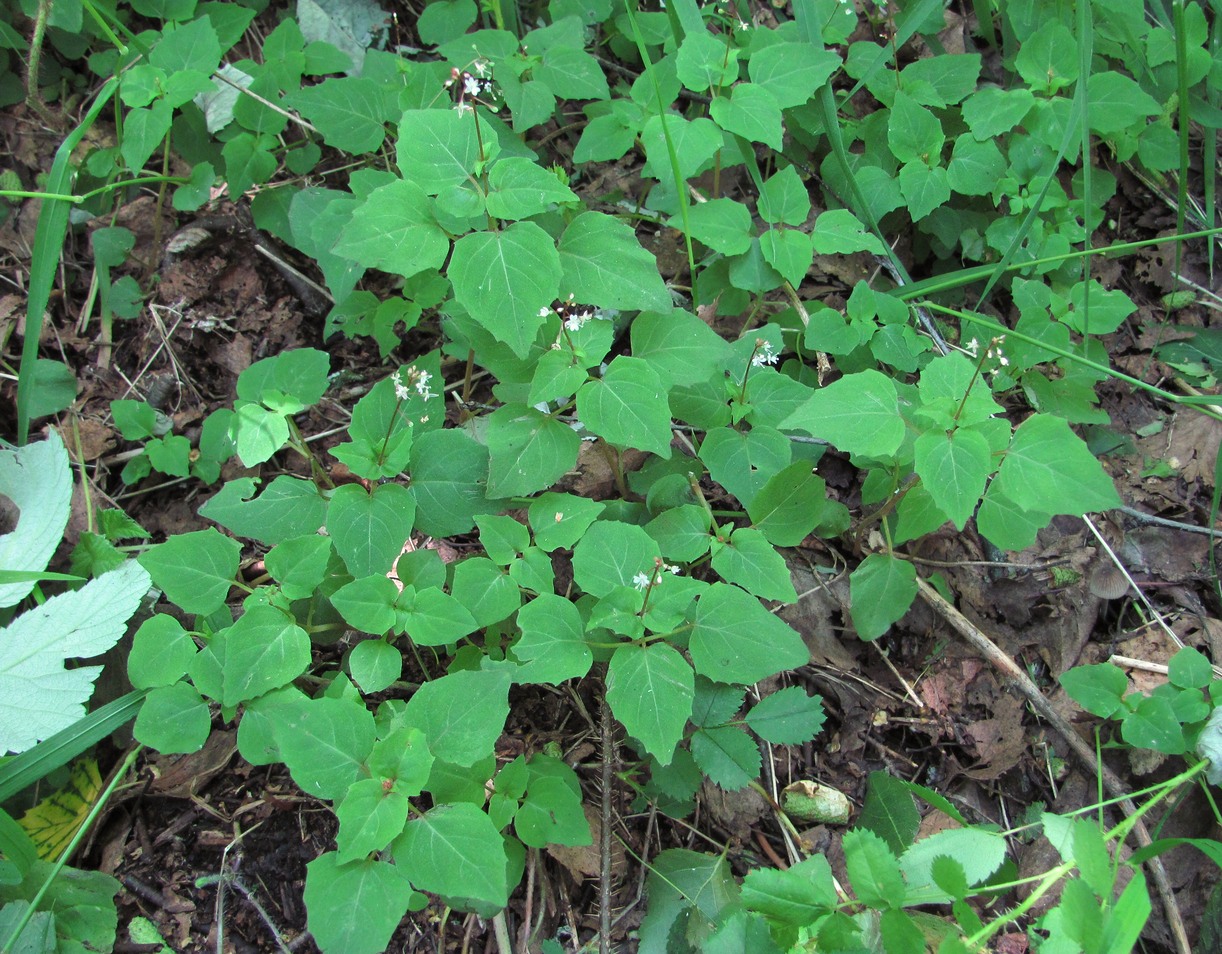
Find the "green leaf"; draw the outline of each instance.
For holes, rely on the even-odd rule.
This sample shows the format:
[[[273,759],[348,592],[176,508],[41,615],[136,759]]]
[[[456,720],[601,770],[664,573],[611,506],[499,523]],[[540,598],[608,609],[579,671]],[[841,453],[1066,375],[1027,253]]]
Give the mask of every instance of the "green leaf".
[[[811,881],[794,871],[760,867],[749,871],[743,881],[742,890],[743,903],[749,909],[765,915],[769,920],[800,928],[810,925],[831,906]]]
[[[796,686],[791,686],[779,690],[765,697],[750,710],[746,717],[746,723],[755,733],[768,742],[780,745],[797,745],[811,740],[820,732],[826,718],[821,697],[809,695],[802,689]]]
[[[777,100],[769,90],[763,86],[747,82],[741,82],[732,86],[730,97],[716,96],[710,106],[710,116],[722,128],[753,142],[759,142],[779,151],[782,147],[783,137],[780,107]]]
[[[753,51],[748,64],[748,73],[753,83],[768,90],[782,109],[804,105],[840,66],[840,57],[832,50],[819,48],[808,43],[783,42],[769,44]]]
[[[582,807],[581,792],[574,773],[561,761],[558,766],[569,774],[563,777],[547,775],[531,778],[526,796],[514,819],[515,834],[528,847],[542,847],[548,844],[557,844],[578,846],[592,844],[593,838]],[[532,768],[542,761],[547,760],[547,756],[536,756],[531,763]]]
[[[387,729],[380,726],[379,731],[384,735],[375,744],[369,759],[369,770],[375,778],[393,781],[393,790],[410,797],[420,794],[429,779],[435,759],[427,747],[427,741],[421,732],[409,727]]]
[[[374,152],[382,146],[386,132],[385,97],[382,90],[374,80],[360,77],[327,78],[321,84],[300,88],[285,97],[287,104],[300,111],[319,131],[327,145],[349,154],[358,155]],[[411,168],[414,172],[416,167],[403,165],[400,149],[400,168]],[[406,131],[400,126],[400,144]]]
[[[324,524],[327,512],[327,502],[312,482],[288,475],[281,475],[271,482],[256,499],[254,494],[258,481],[250,478],[239,478],[228,482],[200,508],[200,514],[238,535],[270,545],[278,544],[288,539],[316,533]]]
[[[907,784],[884,771],[873,771],[869,776],[866,800],[857,822],[857,827],[871,832],[884,840],[894,854],[899,855],[914,842],[920,823],[920,815]]]
[[[486,559],[477,557],[462,561],[455,567],[451,593],[470,613],[478,627],[487,627],[506,619],[519,609],[521,602],[521,595],[517,586],[502,569]]]
[[[790,464],[791,450],[789,439],[771,427],[755,427],[745,433],[726,426],[708,431],[700,449],[700,459],[708,469],[711,477],[741,501],[753,501],[757,494],[762,493],[767,484]]]
[[[674,310],[641,313],[632,322],[630,331],[633,356],[642,359],[669,385],[693,385],[702,383],[722,368],[730,353],[728,343],[703,321],[688,311]]]
[[[874,553],[866,557],[850,577],[851,616],[859,637],[868,641],[882,635],[907,612],[918,591],[915,569],[912,563],[887,554]]]
[[[557,595],[545,593],[530,601],[518,611],[517,622],[521,635],[511,649],[522,664],[514,679],[520,683],[547,683],[556,685],[571,678],[579,678],[587,674],[594,658],[584,638],[584,626],[579,613],[572,602]]]
[[[1072,32],[1059,20],[1052,18],[1040,25],[1038,29],[1027,38],[1018,50],[1015,60],[1015,68],[1033,92],[1055,93],[1074,82],[1079,76],[1079,46]]]
[[[492,753],[509,713],[508,696],[511,678],[507,671],[459,670],[425,683],[409,698],[403,717],[404,724],[417,728],[425,734],[430,750],[439,760],[462,766],[470,766]]]
[[[739,726],[725,726],[698,730],[693,736],[691,742],[692,755],[703,773],[718,786],[728,791],[735,791],[745,787],[758,778],[762,762],[758,744]]]
[[[977,526],[982,535],[1001,550],[1021,551],[1035,542],[1037,533],[1051,521],[1051,514],[1026,509],[996,489],[997,483],[994,479],[985,495],[976,516]]]
[[[685,504],[665,509],[645,526],[646,531],[658,544],[664,557],[668,559],[683,562],[693,562],[699,559],[709,550],[712,539],[710,532],[710,519],[706,510],[697,504]]]
[[[348,666],[353,679],[365,694],[381,692],[402,676],[403,658],[400,650],[381,639],[374,638],[361,641],[352,650],[348,659]]]
[[[337,860],[340,864],[365,859],[368,855],[385,849],[403,830],[409,814],[410,805],[407,796],[392,789],[386,791],[380,778],[358,780],[349,789],[336,811],[339,827],[336,839],[337,849]]]
[[[658,544],[640,526],[614,521],[598,521],[592,525],[574,548],[573,561],[574,582],[585,592],[597,597],[605,596],[618,586],[633,586],[638,574],[651,575],[660,556]]]
[[[508,157],[495,162],[489,174],[489,193],[487,197],[488,213],[500,219],[515,220],[546,212],[552,204],[576,203],[579,197],[561,181],[554,171],[542,168],[537,163],[521,157]]]
[[[628,733],[640,741],[648,754],[653,755],[661,765],[669,765],[691,712],[694,695],[694,676],[692,669],[676,649],[665,643],[659,642],[643,647],[632,642],[616,649],[608,665],[606,699],[612,712]]]
[[[726,198],[718,198],[695,204],[689,209],[687,223],[691,236],[715,251],[728,255],[740,254],[750,248],[753,231],[750,213],[742,203]],[[678,217],[672,217],[671,226],[677,228],[683,227]]]
[[[552,239],[534,222],[517,222],[500,232],[477,232],[466,235],[456,242],[447,274],[454,286],[455,300],[499,341],[509,345],[519,357],[526,357],[547,314],[539,314],[556,298],[561,272],[561,263]]]
[[[990,491],[995,490],[1025,509],[1038,512],[1081,515],[1090,511],[1105,510],[1120,506],[1121,501],[1109,477],[1085,443],[1072,432],[1064,419],[1052,415],[1034,414],[1018,427]]]
[[[508,902],[507,860],[504,841],[486,813],[476,805],[464,802],[439,805],[409,822],[393,846],[394,859],[418,889],[442,894],[460,904],[475,902],[502,908]]]
[[[570,426],[533,408],[505,406],[487,417],[486,439],[489,450],[488,492],[497,497],[526,496],[550,486],[575,466],[580,446],[580,436]]]
[[[782,224],[797,227],[804,224],[811,211],[811,199],[794,166],[785,166],[764,182],[761,188],[758,209],[762,220],[775,225]],[[752,58],[752,65],[759,54]],[[774,45],[765,49],[775,49]]]
[[[872,832],[854,828],[845,834],[843,840],[846,866],[854,893],[860,902],[875,908],[898,908],[904,903],[905,887],[898,860],[884,841]]]
[[[199,690],[227,707],[252,699],[290,682],[305,671],[310,662],[310,640],[304,630],[282,611],[269,606],[253,606],[232,625],[217,632],[193,659],[190,666],[191,679]]]
[[[0,448],[0,493],[8,499],[15,510],[16,525],[0,537],[0,570],[41,572],[45,570],[61,541],[68,522],[73,491],[72,473],[67,452],[57,431],[51,429],[46,440],[13,449]],[[0,584],[0,607],[15,606],[33,590],[36,581],[32,580]],[[38,480],[30,479],[30,474],[38,474]]]
[[[792,229],[768,229],[759,238],[761,252],[766,262],[785,278],[795,288],[800,285],[812,263],[813,251],[811,237],[806,233]]]
[[[533,70],[535,78],[542,83],[559,99],[609,99],[610,93],[606,79],[597,60],[583,49],[572,46],[554,46],[543,54],[543,64]]]
[[[590,381],[579,390],[576,398],[578,415],[591,432],[618,446],[652,452],[665,459],[671,456],[671,420],[666,390],[656,372],[643,359],[621,355],[614,358],[601,378]]]
[[[528,514],[536,545],[547,551],[572,547],[577,542],[605,508],[605,503],[563,493],[548,492],[535,499],[530,506]]]
[[[304,894],[310,933],[323,951],[342,951],[346,954],[378,954],[386,949],[399,923],[406,913],[413,893],[410,885],[396,865],[376,860],[359,861],[341,864],[337,852],[326,852],[308,863]]]
[[[194,641],[178,621],[169,615],[159,613],[144,621],[134,635],[131,650],[127,659],[128,677],[135,689],[147,689],[171,685],[177,682],[186,672],[197,651]]]
[[[886,250],[880,240],[868,230],[857,217],[847,210],[834,209],[820,212],[811,236],[815,252],[820,255],[841,254],[849,254],[859,251],[866,251],[879,255],[885,254]]]
[[[888,143],[893,154],[902,163],[921,162],[928,167],[938,163],[942,146],[945,140],[939,120],[931,111],[918,104],[911,96],[901,90],[896,94],[887,125]]]
[[[665,180],[676,174],[670,165],[670,151],[667,144],[667,132],[678,160],[677,173],[683,179],[690,178],[707,166],[723,146],[724,133],[712,120],[702,116],[690,121],[668,113],[664,121],[661,115],[651,115],[642,126],[640,137],[648,160],[641,174]]]
[[[458,600],[434,586],[416,592],[413,601],[403,607],[402,624],[414,644],[430,646],[445,646],[456,642],[477,628],[474,618]],[[406,599],[401,598],[401,603],[409,603]]]
[[[281,590],[289,599],[305,599],[312,595],[324,579],[331,552],[331,541],[318,533],[284,540],[267,553],[265,563],[269,574],[280,584]]]
[[[206,15],[187,24],[166,24],[161,37],[149,54],[149,65],[170,72],[189,70],[207,75],[212,73],[219,66],[222,51],[216,31]]]
[[[419,532],[438,538],[452,536],[469,531],[473,527],[475,514],[487,512],[490,508],[485,492],[488,467],[488,450],[457,428],[426,432],[414,440],[411,457],[410,490],[417,503],[416,525]]]
[[[408,176],[429,195],[437,195],[447,188],[464,184],[474,171],[481,157],[477,127],[472,117],[448,108],[418,110],[408,110],[403,114],[396,144],[396,164],[403,175]]]
[[[1133,711],[1126,715],[1121,725],[1121,734],[1125,742],[1132,746],[1147,748],[1169,755],[1177,755],[1188,751],[1180,721],[1170,700],[1163,696],[1151,696],[1141,699]]]
[[[691,32],[686,35],[679,47],[676,63],[677,75],[684,86],[695,92],[729,85],[737,79],[739,71],[738,62],[739,50],[707,32]]]
[[[251,467],[267,461],[285,445],[289,436],[289,427],[285,415],[278,411],[269,410],[256,403],[246,403],[235,406],[232,431],[237,453],[244,466]]]
[[[408,278],[426,269],[438,268],[444,263],[450,247],[449,239],[433,217],[428,197],[419,185],[409,180],[397,180],[372,191],[353,212],[349,221],[342,229],[334,253],[360,261],[366,267],[379,269]]]
[[[1103,136],[1119,133],[1131,126],[1143,124],[1147,118],[1159,115],[1160,105],[1131,78],[1115,71],[1103,71],[1091,75],[1088,81],[1089,115],[1091,131]]]
[[[1206,688],[1213,678],[1213,672],[1209,660],[1198,650],[1189,646],[1180,649],[1171,659],[1168,664],[1168,676],[1171,684],[1185,689]]]
[[[242,371],[237,380],[237,395],[240,400],[261,403],[284,414],[295,414],[319,402],[328,385],[331,358],[326,352],[305,348],[286,351],[257,361]]]
[[[954,191],[962,195],[977,196],[991,194],[1006,169],[1006,160],[992,139],[981,142],[972,134],[966,133],[956,139],[951,159],[947,168],[947,182]]]
[[[776,546],[798,546],[822,520],[826,495],[825,481],[815,474],[808,461],[796,461],[772,475],[760,490],[748,500],[747,510],[755,529],[759,530],[770,543]]]
[[[212,720],[208,704],[191,684],[182,681],[153,689],[145,698],[133,727],[134,738],[164,754],[187,754],[199,751],[208,739]]]
[[[1062,673],[1057,679],[1071,699],[1093,715],[1109,719],[1124,708],[1124,695],[1129,691],[1129,681],[1122,669],[1109,662],[1102,662],[1092,666],[1077,666]]]
[[[948,434],[932,431],[921,435],[915,442],[915,469],[934,502],[955,524],[960,532],[972,515],[985,489],[986,481],[992,469],[991,453],[987,440],[978,432],[960,428]]]
[[[416,501],[406,488],[398,484],[386,483],[375,486],[370,494],[362,486],[355,484],[340,485],[333,494],[327,517],[327,527],[336,550],[354,577],[388,573],[410,536],[415,515]]]
[[[222,607],[236,576],[241,549],[239,544],[213,528],[202,531],[174,535],[164,543],[151,547],[139,556],[138,560],[166,596],[186,612],[207,615]]]
[[[809,660],[809,652],[798,633],[765,609],[758,600],[737,587],[716,582],[699,599],[690,638],[689,649],[695,671],[716,681],[749,685],[782,671],[805,665]]]
[[[907,884],[904,904],[948,903],[954,899],[936,885],[932,872],[932,864],[938,856],[954,857],[962,865],[969,884],[977,885],[995,873],[1005,860],[1007,845],[1004,834],[977,827],[945,829],[915,842],[901,857],[900,866]]]
[[[562,288],[580,301],[595,302],[605,308],[647,311],[665,311],[671,308],[671,297],[660,275],[653,255],[641,247],[632,228],[603,213],[590,211],[580,214],[569,223],[559,242],[559,252],[562,271]]]
[[[313,700],[301,697],[274,705],[268,714],[271,718],[274,738],[281,757],[298,786],[310,796],[334,800],[343,798],[351,784],[366,775],[365,761],[372,750],[375,738],[374,718],[364,704],[351,698],[321,697]]]
[[[873,457],[885,457],[893,455],[903,441],[905,426],[899,411],[896,387],[891,379],[874,369],[846,375],[837,381],[816,391],[802,406],[781,423],[782,428],[802,430],[811,435],[825,439],[849,454]]]
[[[973,135],[978,141],[987,142],[1008,132],[1022,121],[1034,103],[1034,95],[1028,87],[1005,90],[995,87],[984,87],[971,95],[962,103],[962,115]]]
[[[980,54],[946,54],[922,58],[905,66],[900,75],[900,85],[912,89],[920,89],[920,100],[925,106],[944,107],[957,104],[977,88],[982,63]]]
[[[749,528],[738,528],[725,543],[714,543],[711,567],[727,582],[737,584],[761,599],[794,602],[797,598],[785,561],[760,530]]]
[[[947,170],[940,165],[931,167],[918,159],[905,164],[901,169],[899,175],[899,184],[913,221],[919,221],[949,201],[951,194]]]

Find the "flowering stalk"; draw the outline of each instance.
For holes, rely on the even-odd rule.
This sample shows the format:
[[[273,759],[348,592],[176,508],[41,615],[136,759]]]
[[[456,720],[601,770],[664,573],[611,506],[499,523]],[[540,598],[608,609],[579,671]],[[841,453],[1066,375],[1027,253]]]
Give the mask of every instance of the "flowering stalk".
[[[979,355],[974,373],[961,401],[953,416],[953,420],[957,422],[962,413],[972,389],[981,375],[985,360],[995,358],[1001,366],[1009,366],[1009,360],[1004,354],[1001,346],[1006,338],[1004,334],[991,339],[984,353]],[[965,349],[971,356],[976,357],[979,350],[979,341],[973,337]]]
[[[741,387],[739,398],[739,403],[746,403],[746,390],[751,368],[775,365],[779,356],[771,344],[763,338],[757,338],[746,369]]]
[[[655,587],[659,585],[663,571],[678,575],[682,570],[679,566],[665,563],[660,557],[655,557],[652,573],[638,572],[633,579],[633,584],[639,590],[643,591],[644,595],[642,606],[637,616],[643,618],[647,610],[651,593]]]

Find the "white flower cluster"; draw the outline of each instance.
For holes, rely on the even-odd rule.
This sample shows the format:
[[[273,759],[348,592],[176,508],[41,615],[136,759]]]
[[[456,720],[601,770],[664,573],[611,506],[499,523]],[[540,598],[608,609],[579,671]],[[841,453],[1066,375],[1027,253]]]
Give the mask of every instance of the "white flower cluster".
[[[766,365],[775,365],[778,359],[779,355],[768,341],[761,339],[757,339],[756,346],[756,350],[751,359],[751,365],[754,367],[762,367]]]
[[[414,365],[406,369],[405,375],[398,370],[392,373],[391,378],[394,385],[396,396],[400,401],[406,401],[412,397],[412,389],[424,400],[429,400],[436,396],[428,385],[433,376],[429,372],[416,368]],[[403,379],[406,375],[407,384]]]
[[[472,107],[466,100],[479,101],[480,97],[487,95],[493,88],[494,82],[491,76],[488,62],[477,58],[471,65],[472,72],[453,68],[449,80],[444,84],[447,89],[458,85],[458,98],[453,108],[460,113],[470,111]]]
[[[633,576],[633,584],[637,589],[642,591],[651,585],[657,585],[661,580],[661,576],[655,584],[652,575],[644,572],[639,572]],[[681,574],[681,567],[658,560],[655,567],[654,573],[657,574],[664,570],[674,575]]]

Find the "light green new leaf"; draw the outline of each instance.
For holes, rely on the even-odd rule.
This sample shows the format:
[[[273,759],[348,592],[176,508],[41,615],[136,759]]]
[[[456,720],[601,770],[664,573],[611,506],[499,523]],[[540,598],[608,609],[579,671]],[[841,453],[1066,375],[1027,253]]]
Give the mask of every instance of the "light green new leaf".
[[[804,690],[796,686],[791,686],[779,690],[764,698],[750,710],[746,717],[746,724],[764,740],[776,744],[794,745],[804,743],[815,737],[823,726],[826,717],[821,697],[808,695]]]
[[[310,661],[310,643],[308,635],[284,611],[268,606],[253,606],[234,623],[212,636],[205,648],[192,659],[189,670],[192,680],[202,693],[229,707],[256,697],[290,682],[305,671]]]
[[[884,840],[873,833],[862,829],[853,829],[846,833],[843,839],[846,866],[854,893],[862,903],[879,908],[898,908],[904,903],[905,885],[898,861]]]
[[[603,213],[590,211],[577,216],[567,227],[559,242],[559,252],[563,278],[562,287],[566,293],[572,293],[578,301],[599,303],[602,307],[645,311],[668,311],[672,304],[670,295],[659,273],[654,256],[639,244],[632,228]]]
[[[904,852],[900,859],[900,867],[906,883],[904,904],[949,903],[954,899],[935,883],[932,870],[933,862],[940,856],[950,857],[961,863],[969,885],[977,885],[991,876],[1005,860],[1007,844],[1004,834],[975,827],[946,829],[917,841]]]
[[[879,637],[907,612],[918,591],[914,565],[890,555],[875,553],[866,557],[850,577],[851,616],[859,637],[868,641]]]
[[[715,681],[749,685],[776,673],[802,666],[810,660],[809,652],[799,634],[763,607],[759,600],[735,586],[716,582],[699,598],[689,645],[692,662],[697,672]]]
[[[753,740],[748,733],[739,726],[723,726],[697,730],[691,741],[691,752],[702,772],[719,787],[728,791],[740,790],[758,778],[762,762],[758,743]]]
[[[24,752],[38,741],[66,729],[85,715],[84,704],[90,697],[101,666],[81,666],[65,671],[66,657],[94,658],[111,648],[126,632],[126,623],[150,588],[149,574],[138,564],[128,560],[122,566],[86,583],[81,589],[58,594],[24,613],[0,631],[0,752]]]
[[[396,146],[396,162],[402,175],[419,185],[428,195],[437,195],[447,188],[465,183],[473,172],[481,154],[476,126],[471,117],[448,108],[405,111],[401,120]]]
[[[57,431],[51,429],[47,440],[17,448],[0,450],[0,495],[7,497],[17,511],[16,527],[0,537],[0,570],[40,572],[45,570],[62,538],[69,516],[72,487],[72,477],[67,453]],[[0,609],[15,605],[30,593],[36,583],[32,580],[0,584]]]
[[[576,397],[578,415],[592,433],[617,446],[652,452],[663,458],[670,458],[671,422],[666,390],[656,372],[643,359],[621,355],[613,359],[602,378],[590,381],[580,389]]]
[[[796,429],[827,440],[841,450],[853,455],[873,457],[886,457],[894,453],[903,441],[905,426],[899,412],[897,391],[892,380],[878,371],[872,369],[845,376],[832,384],[820,389],[782,423],[782,429]]]
[[[629,733],[641,742],[647,752],[663,765],[670,763],[692,709],[694,694],[694,676],[692,669],[677,650],[662,641],[643,647],[634,643],[621,646],[614,653],[608,666],[606,699],[611,711]]]
[[[488,493],[498,497],[526,496],[550,486],[575,466],[581,441],[578,433],[566,424],[533,408],[505,406],[488,417],[486,439],[489,451]]]
[[[137,559],[170,600],[187,612],[208,615],[223,605],[236,576],[241,549],[240,545],[213,528],[202,531],[174,535],[164,543],[150,547]]]
[[[479,806],[466,802],[456,802],[438,806],[408,823],[403,833],[395,842],[392,850],[396,863],[418,889],[441,894],[456,902],[474,902],[502,908],[508,901],[507,860],[504,841],[489,817]]]
[[[310,796],[336,800],[343,798],[352,783],[367,775],[365,762],[373,748],[375,737],[374,717],[361,701],[350,697],[321,697],[313,700],[302,697],[276,704],[269,713],[276,745],[295,782]]]
[[[791,602],[797,599],[786,562],[759,529],[739,528],[733,532],[726,543],[713,543],[712,568],[726,581],[740,586],[761,599]]]
[[[385,790],[380,777],[358,780],[349,789],[336,811],[339,827],[336,839],[338,860],[341,864],[362,859],[387,847],[403,830],[409,814],[410,805],[407,796],[394,790]]]
[[[403,874],[395,865],[375,860],[359,861],[341,865],[337,852],[326,852],[308,863],[304,894],[310,932],[321,949],[349,954],[378,954],[386,949],[399,923],[406,913],[413,891]]]
[[[348,484],[338,487],[332,497],[327,517],[327,529],[337,551],[355,578],[387,573],[412,532],[417,500],[400,484],[386,483],[374,487],[372,493],[367,493],[361,485]]]
[[[367,267],[375,268],[407,278],[427,269],[441,267],[449,250],[449,239],[433,218],[428,197],[420,186],[409,180],[397,180],[372,191],[354,211],[351,218],[341,231],[335,253],[359,261]]]
[[[592,652],[584,640],[584,627],[579,613],[571,601],[553,594],[541,594],[518,611],[517,624],[522,634],[512,647],[513,654],[524,663],[515,675],[515,681],[522,683],[547,683],[556,685],[570,678],[580,678],[588,672],[593,660]]]
[[[1120,507],[1121,501],[1110,478],[1084,442],[1074,434],[1064,419],[1053,415],[1034,414],[1018,427],[990,491],[1000,493],[1024,509],[1046,513],[1080,515],[1088,512]]]
[[[640,526],[614,521],[600,521],[593,524],[574,548],[573,563],[574,582],[585,592],[598,597],[605,596],[617,587],[633,585],[638,574],[650,576],[660,555],[658,544]]]
[[[508,698],[511,676],[507,671],[459,670],[425,683],[409,699],[403,714],[403,723],[421,730],[428,741],[429,748],[437,758],[456,765],[469,766],[491,754],[504,726],[509,711]]]
[[[500,219],[517,220],[546,212],[552,204],[564,204],[578,201],[576,194],[557,177],[556,173],[522,157],[508,157],[495,162],[489,174],[489,193],[487,197],[488,213]]]
[[[950,433],[929,432],[920,436],[915,443],[915,469],[934,502],[955,524],[957,529],[962,530],[979,502],[992,468],[990,448],[985,437],[975,431],[960,428]]]
[[[562,266],[555,245],[546,232],[533,222],[517,222],[500,232],[473,232],[456,242],[448,271],[456,299],[472,317],[499,341],[504,342],[520,357],[526,357],[546,316],[539,313],[556,299]],[[600,297],[585,300],[604,301]]]

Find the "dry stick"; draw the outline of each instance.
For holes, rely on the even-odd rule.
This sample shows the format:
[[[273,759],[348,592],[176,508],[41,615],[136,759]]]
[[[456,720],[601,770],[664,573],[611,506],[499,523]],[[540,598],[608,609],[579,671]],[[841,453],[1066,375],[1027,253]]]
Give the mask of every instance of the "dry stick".
[[[600,877],[599,948],[600,954],[610,954],[610,933],[612,924],[611,905],[612,854],[611,849],[611,798],[614,752],[613,726],[610,708],[606,700],[605,677],[603,692],[599,702],[601,777],[600,826]]]
[[[1137,814],[1137,807],[1126,794],[1126,786],[1112,770],[1097,760],[1094,751],[1052,706],[1022,668],[924,580],[918,577],[917,581],[922,596],[932,609],[941,614],[967,643],[983,656],[1018,688],[1038,714],[1055,728],[1085,767],[1101,776],[1109,795],[1119,800],[1120,809],[1129,817]],[[1146,862],[1162,903],[1179,954],[1193,954],[1162,860],[1155,855]],[[1143,821],[1138,819],[1131,829],[1140,847],[1151,845],[1152,841]]]

